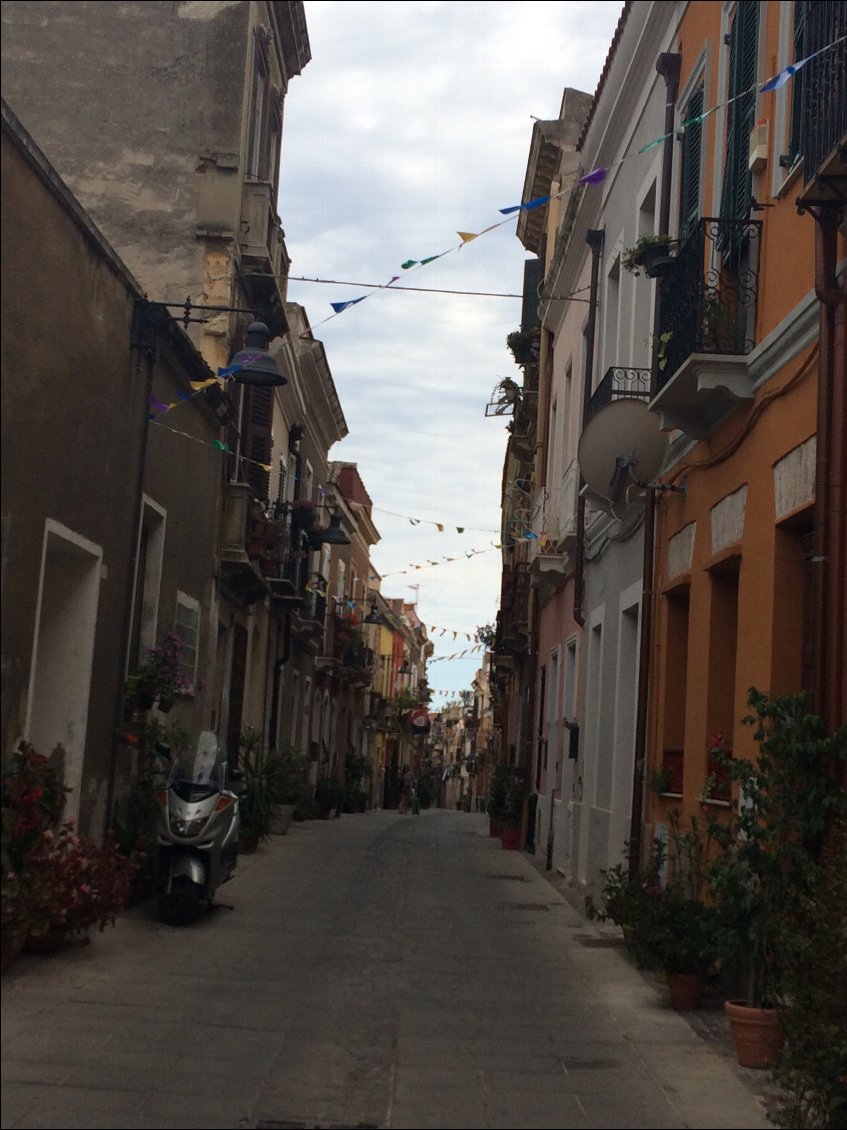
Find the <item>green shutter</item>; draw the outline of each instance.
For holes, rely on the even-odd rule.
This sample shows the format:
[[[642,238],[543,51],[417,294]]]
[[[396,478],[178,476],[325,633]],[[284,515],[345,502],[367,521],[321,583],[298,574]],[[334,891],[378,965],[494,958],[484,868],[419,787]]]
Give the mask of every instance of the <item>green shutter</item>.
[[[803,97],[805,70],[801,69],[793,78],[791,121],[791,130],[788,155],[788,166],[793,165],[801,150],[801,136],[803,116]],[[806,56],[806,31],[807,19],[811,5],[810,0],[794,0],[794,62]]]
[[[730,84],[728,94],[730,101],[728,116],[726,154],[721,202],[720,217],[726,220],[743,220],[748,218],[752,188],[752,178],[748,168],[750,134],[755,121],[759,5],[757,0],[739,0],[732,27],[730,45]],[[726,252],[736,241],[731,235],[722,240]]]
[[[699,205],[703,122],[698,121],[686,127],[682,140],[680,194],[679,231],[680,240],[684,240],[693,229],[699,217]],[[682,121],[690,121],[703,113],[704,103],[704,89],[701,85],[689,98]]]

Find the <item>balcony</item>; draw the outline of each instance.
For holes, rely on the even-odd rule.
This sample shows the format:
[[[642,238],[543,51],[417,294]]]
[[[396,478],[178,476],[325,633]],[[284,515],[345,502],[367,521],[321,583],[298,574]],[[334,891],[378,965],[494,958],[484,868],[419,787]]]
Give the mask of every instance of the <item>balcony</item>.
[[[847,154],[844,147],[844,138],[847,131],[847,45],[843,42],[828,50],[824,50],[800,72],[801,100],[800,152],[803,158],[806,189],[801,199],[810,202],[832,201],[843,204],[847,182]],[[805,18],[802,54],[807,57],[844,37],[847,27],[842,4],[809,4]]]
[[[734,221],[702,218],[677,254],[672,272],[660,281],[660,311],[657,332],[659,340],[656,393],[650,407],[663,418],[663,428],[679,428],[694,439],[706,438],[717,424],[742,402],[752,399],[753,390],[746,359],[755,344],[761,220]]]
[[[273,336],[283,335],[287,329],[283,308],[287,292],[286,282],[290,267],[282,226],[275,209],[272,183],[261,182],[249,182],[244,185],[242,200],[241,231],[239,242],[241,254],[241,282],[250,300],[267,322]]]
[[[606,372],[602,380],[592,394],[587,409],[586,420],[590,418],[613,401],[624,398],[638,398],[648,401],[651,397],[651,370],[647,368],[638,368],[618,366],[612,366]]]
[[[248,522],[250,518],[252,491],[248,483],[228,482],[226,486],[221,534],[220,553],[222,583],[239,603],[248,605],[268,595],[269,589],[259,567],[249,555],[247,547]]]

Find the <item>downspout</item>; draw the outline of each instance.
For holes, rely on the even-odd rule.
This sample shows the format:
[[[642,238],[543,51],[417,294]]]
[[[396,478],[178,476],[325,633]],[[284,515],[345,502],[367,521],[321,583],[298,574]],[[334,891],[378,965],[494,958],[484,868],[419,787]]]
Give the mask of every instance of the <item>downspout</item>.
[[[283,654],[274,662],[272,686],[272,698],[267,741],[269,748],[276,748],[275,744],[278,724],[278,702],[282,670],[289,660],[291,652],[291,610],[286,608],[283,637]]]
[[[815,641],[815,663],[812,692],[814,710],[832,732],[844,722],[847,706],[844,682],[845,641],[843,637],[845,610],[845,542],[847,538],[845,479],[847,475],[847,389],[847,296],[837,277],[837,252],[838,226],[843,213],[839,206],[822,205],[809,207],[816,221],[815,264],[815,291],[820,303],[820,330],[817,414],[816,480],[814,519],[813,629]]]
[[[640,869],[642,845],[643,798],[649,715],[649,691],[653,612],[655,553],[656,491],[648,488],[646,492],[643,531],[642,587],[637,700],[628,863],[630,879],[635,879]],[[675,115],[681,65],[681,54],[665,52],[657,60],[656,71],[664,79],[667,93],[665,107],[663,156],[659,208],[659,234],[669,233]],[[654,331],[659,329],[660,290],[657,284],[654,305]],[[653,344],[652,381],[657,371],[658,337],[654,332]]]
[[[585,239],[591,250],[592,258],[588,318],[586,329],[586,349],[582,412],[582,430],[587,423],[589,406],[593,388],[593,378],[600,262],[604,239],[604,230],[590,229],[586,232]],[[584,481],[581,476],[578,501],[575,558],[574,597],[573,618],[580,627],[584,627],[585,622],[584,607],[585,498],[583,492]]]
[[[137,299],[134,307],[131,346],[145,356],[146,371],[145,376],[144,421],[136,468],[134,547],[129,563],[129,593],[124,616],[124,639],[122,692],[116,701],[114,739],[107,783],[105,822],[106,829],[113,828],[118,760],[118,735],[122,733],[125,722],[123,688],[131,660],[130,649],[132,633],[133,602],[132,595],[138,579],[139,549],[144,511],[143,497],[150,423],[146,407],[152,394],[155,356],[155,344],[147,339],[142,339],[143,329],[139,313],[140,309]]]

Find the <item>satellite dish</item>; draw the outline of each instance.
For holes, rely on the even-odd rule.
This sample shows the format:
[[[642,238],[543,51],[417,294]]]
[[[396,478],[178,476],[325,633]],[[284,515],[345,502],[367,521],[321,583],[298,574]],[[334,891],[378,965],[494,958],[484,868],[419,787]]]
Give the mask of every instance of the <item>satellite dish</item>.
[[[626,397],[611,402],[590,418],[583,431],[578,446],[577,459],[583,479],[593,494],[609,502],[617,502],[628,486],[652,482],[661,469],[665,458],[668,440],[661,430],[659,417],[650,412],[643,400]]]

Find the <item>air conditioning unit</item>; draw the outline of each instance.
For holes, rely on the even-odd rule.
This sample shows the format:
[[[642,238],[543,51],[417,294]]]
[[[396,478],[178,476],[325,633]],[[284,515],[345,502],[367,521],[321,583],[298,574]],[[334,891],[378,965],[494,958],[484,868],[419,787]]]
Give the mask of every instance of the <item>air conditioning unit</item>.
[[[751,132],[749,146],[748,168],[751,173],[758,174],[762,172],[767,165],[768,149],[768,121],[758,121]]]

